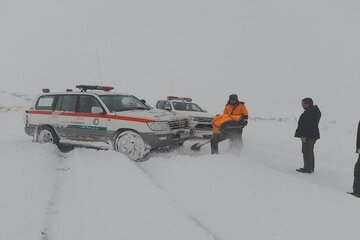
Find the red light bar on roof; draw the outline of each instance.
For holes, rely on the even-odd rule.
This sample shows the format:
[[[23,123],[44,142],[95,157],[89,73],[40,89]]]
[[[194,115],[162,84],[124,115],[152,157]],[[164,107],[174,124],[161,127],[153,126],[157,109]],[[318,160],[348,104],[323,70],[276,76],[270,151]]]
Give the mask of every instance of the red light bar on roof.
[[[99,90],[108,91],[106,92],[113,90],[113,87],[107,86],[90,85],[78,85],[75,87],[81,89],[81,92],[86,92],[88,90]]]
[[[168,96],[167,99],[170,100],[180,100],[190,102],[192,102],[192,98],[188,97],[182,97],[172,96]]]

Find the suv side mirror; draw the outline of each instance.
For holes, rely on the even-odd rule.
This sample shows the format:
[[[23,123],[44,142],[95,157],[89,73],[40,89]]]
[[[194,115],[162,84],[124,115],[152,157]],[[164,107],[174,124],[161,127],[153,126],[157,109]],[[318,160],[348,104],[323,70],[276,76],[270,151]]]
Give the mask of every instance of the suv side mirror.
[[[97,114],[101,114],[104,113],[103,109],[100,107],[95,106],[91,108],[91,113]]]
[[[204,109],[203,108],[203,112],[207,113],[208,111]]]
[[[139,100],[144,104],[146,104],[146,100],[144,99]]]

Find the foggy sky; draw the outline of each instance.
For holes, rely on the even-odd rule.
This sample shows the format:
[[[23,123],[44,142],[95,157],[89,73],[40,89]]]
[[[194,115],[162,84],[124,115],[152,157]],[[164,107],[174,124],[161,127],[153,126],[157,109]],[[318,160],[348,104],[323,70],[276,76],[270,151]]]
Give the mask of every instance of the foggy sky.
[[[353,103],[360,103],[359,91],[360,87],[360,2],[355,0],[336,1],[332,0],[244,0],[240,1],[186,0],[93,1],[77,0],[48,1],[42,0],[0,0],[0,74],[1,90],[39,93],[41,88],[47,87],[57,91],[73,87],[78,84],[103,84],[115,86],[119,92],[133,93],[141,98],[152,100],[171,94],[195,97],[200,102],[210,101],[224,103],[229,93],[238,93],[241,99],[247,101],[298,101],[303,97],[309,96],[323,103],[339,99]]]

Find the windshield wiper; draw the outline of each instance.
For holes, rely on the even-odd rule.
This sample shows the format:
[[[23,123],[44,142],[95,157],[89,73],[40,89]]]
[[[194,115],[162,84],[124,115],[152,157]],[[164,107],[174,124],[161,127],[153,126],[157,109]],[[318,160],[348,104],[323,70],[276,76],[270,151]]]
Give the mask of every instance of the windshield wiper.
[[[116,112],[120,112],[123,111],[134,110],[131,108],[122,108],[120,109],[113,110]]]

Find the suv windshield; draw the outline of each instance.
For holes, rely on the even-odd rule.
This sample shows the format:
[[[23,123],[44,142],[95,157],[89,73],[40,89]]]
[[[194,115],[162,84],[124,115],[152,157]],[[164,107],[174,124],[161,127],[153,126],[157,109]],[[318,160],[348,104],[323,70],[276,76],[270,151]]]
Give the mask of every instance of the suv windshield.
[[[194,103],[180,102],[173,102],[173,105],[176,110],[181,111],[191,111],[200,112],[204,112],[204,110],[200,108],[201,107]]]
[[[138,99],[136,97],[129,95],[99,95],[100,98],[105,104],[111,112],[115,112],[131,110],[149,110],[149,108]]]

